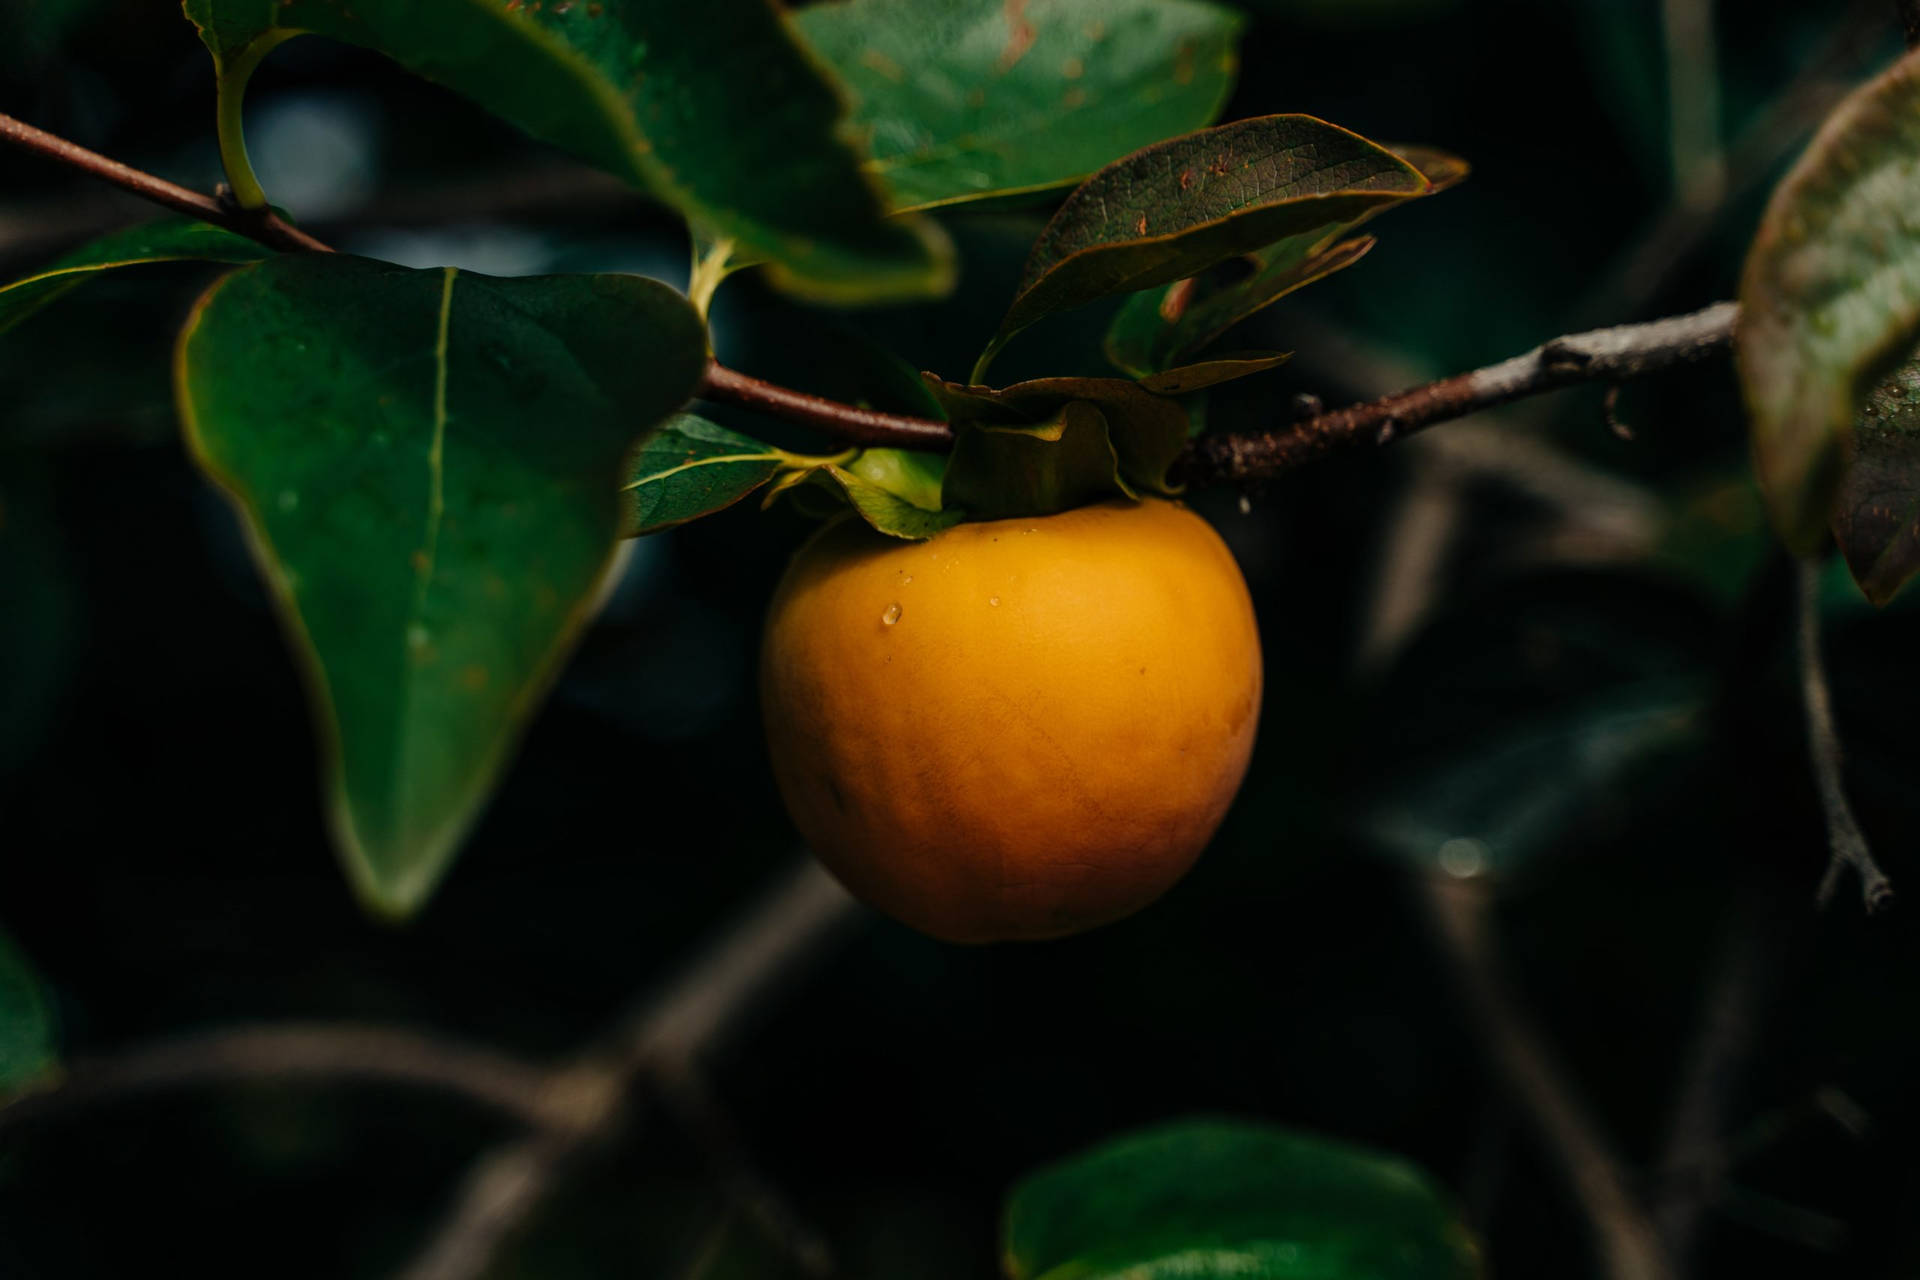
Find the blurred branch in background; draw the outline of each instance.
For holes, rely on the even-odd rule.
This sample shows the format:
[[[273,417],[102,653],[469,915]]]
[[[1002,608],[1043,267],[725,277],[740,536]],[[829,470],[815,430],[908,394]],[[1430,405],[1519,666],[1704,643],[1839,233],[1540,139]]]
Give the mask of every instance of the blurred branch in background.
[[[1667,69],[1669,144],[1672,175],[1676,192],[1697,193],[1700,199],[1719,205],[1725,188],[1726,169],[1720,141],[1720,97],[1714,24],[1713,0],[1662,0],[1661,10]]]
[[[1632,1190],[1622,1164],[1595,1127],[1506,984],[1487,917],[1492,903],[1492,883],[1484,876],[1453,878],[1437,872],[1422,877],[1419,888],[1494,1065],[1563,1174],[1594,1233],[1608,1280],[1671,1280],[1676,1275],[1647,1214]]]
[[[1809,751],[1815,780],[1826,821],[1831,849],[1830,861],[1816,897],[1823,907],[1831,900],[1845,871],[1850,867],[1859,873],[1864,906],[1872,914],[1892,902],[1893,885],[1875,860],[1855,818],[1846,794],[1842,772],[1843,751],[1833,713],[1831,694],[1821,652],[1819,603],[1822,562],[1818,557],[1803,559],[1798,566],[1798,655]]]
[[[830,1272],[825,1246],[788,1207],[779,1192],[757,1174],[700,1073],[700,1062],[772,989],[794,978],[859,916],[855,901],[809,857],[785,881],[730,926],[657,997],[643,1001],[593,1046],[547,1069],[495,1051],[420,1032],[344,1025],[308,1025],[244,1028],[185,1037],[80,1064],[55,1086],[0,1106],[0,1131],[163,1090],[247,1080],[284,1083],[303,1080],[397,1084],[453,1094],[516,1119],[528,1132],[477,1160],[446,1219],[404,1275],[414,1280],[452,1280],[479,1276],[530,1215],[583,1158],[609,1141],[629,1118],[628,1095],[645,1079],[702,1144],[738,1214],[765,1230],[811,1276]]]
[[[1868,55],[1885,40],[1886,14],[1883,0],[1854,0],[1833,32],[1813,50],[1801,68],[1768,106],[1758,112],[1727,146],[1720,161],[1690,174],[1676,168],[1676,192],[1666,209],[1600,279],[1602,284],[1572,310],[1572,323],[1581,326],[1619,320],[1639,313],[1654,300],[1676,270],[1707,246],[1729,206],[1754,194],[1852,88]],[[1676,159],[1684,147],[1676,137],[1674,145]],[[1669,9],[1688,0],[1668,0]]]

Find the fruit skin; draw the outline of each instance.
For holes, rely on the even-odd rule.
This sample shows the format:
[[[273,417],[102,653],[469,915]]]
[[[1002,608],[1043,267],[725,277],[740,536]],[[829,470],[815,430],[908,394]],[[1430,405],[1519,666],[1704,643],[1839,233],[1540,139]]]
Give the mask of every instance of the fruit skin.
[[[891,540],[850,519],[825,530],[796,554],[772,601],[760,664],[763,711],[774,772],[792,819],[823,862],[859,897],[925,933],[957,943],[1059,937],[1118,919],[1156,899],[1188,870],[1219,824],[1243,777],[1254,740],[1262,689],[1261,652],[1251,600],[1233,557],[1206,521],[1172,502],[1109,502],[1042,518],[963,523],[923,543]]]

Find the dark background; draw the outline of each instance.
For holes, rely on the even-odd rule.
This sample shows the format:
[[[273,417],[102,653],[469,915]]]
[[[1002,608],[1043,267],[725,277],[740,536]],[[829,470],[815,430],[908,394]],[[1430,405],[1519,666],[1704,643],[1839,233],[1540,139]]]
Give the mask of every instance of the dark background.
[[[1485,443],[1473,467],[1420,444],[1333,461],[1271,485],[1243,516],[1229,491],[1195,495],[1243,559],[1267,637],[1269,694],[1251,777],[1215,848],[1166,900],[1128,922],[1052,945],[956,949],[871,918],[734,1036],[713,1063],[717,1092],[758,1163],[831,1242],[849,1277],[992,1275],[998,1199],[1020,1173],[1126,1128],[1196,1111],[1259,1117],[1407,1154],[1451,1189],[1503,1276],[1592,1274],[1592,1243],[1454,991],[1420,903],[1434,843],[1381,837],[1381,815],[1405,813],[1491,848],[1509,978],[1654,1205],[1687,1191],[1663,1153],[1706,1010],[1748,1009],[1714,1091],[1729,1184],[1704,1224],[1696,1272],[1898,1276],[1920,1269],[1914,1073],[1920,1066],[1920,962],[1909,910],[1867,921],[1850,882],[1824,915],[1811,900],[1827,856],[1792,678],[1789,576],[1769,557],[1746,480],[1734,382],[1724,362],[1624,391],[1630,442],[1606,430],[1597,387],[1528,406],[1513,436],[1442,426]],[[93,285],[0,342],[0,918],[53,989],[67,1055],[86,1058],[183,1030],[300,1017],[414,1024],[541,1057],[575,1049],[782,873],[796,851],[763,759],[751,681],[760,612],[802,521],[745,507],[639,544],[615,601],[581,646],[449,880],[415,922],[387,928],[357,910],[323,837],[306,708],[231,514],[181,455],[167,398],[170,337],[202,273],[186,268]],[[1380,220],[1381,245],[1363,264],[1258,318],[1238,345],[1298,348],[1294,364],[1216,401],[1217,423],[1257,426],[1302,390],[1338,400],[1505,357],[1570,328],[1689,309],[1729,295],[1764,193],[1818,118],[1782,95],[1857,82],[1898,50],[1892,4],[1723,3],[1716,30],[1723,127],[1738,181],[1640,287],[1621,275],[1675,205],[1660,6],[1648,0],[1267,0],[1254,10],[1231,116],[1305,110],[1375,137],[1447,146],[1476,166],[1465,187]],[[147,1098],[0,1134],[0,1276],[374,1275],[403,1262],[500,1124],[460,1103],[420,1094],[286,1085]],[[312,39],[279,51],[255,81],[250,142],[268,190],[344,249],[485,271],[636,270],[683,282],[687,247],[676,226],[377,58]],[[0,108],[203,190],[216,181],[209,63],[171,2],[0,0]],[[944,307],[831,315],[799,310],[745,276],[726,285],[715,312],[720,355],[736,367],[809,388],[886,400],[862,344],[873,334],[913,365],[960,376],[1003,306],[1043,210],[948,216],[964,254],[961,294]],[[689,1135],[658,1120],[572,1181],[497,1270],[503,1276],[677,1275],[722,1231],[721,1275],[781,1275],[778,1257],[727,1205]],[[1913,743],[1920,619],[1904,601],[1875,617],[1840,576],[1829,581],[1828,649],[1859,816],[1898,886],[1920,885]],[[1433,613],[1390,672],[1361,669],[1388,530],[1435,476],[1458,520]],[[0,153],[0,268],[13,275],[144,210],[33,158]],[[1098,313],[1052,323],[1011,348],[998,375],[1097,369]],[[1682,707],[1675,732],[1606,736],[1646,705]],[[1626,534],[1584,516],[1585,482],[1637,513]]]

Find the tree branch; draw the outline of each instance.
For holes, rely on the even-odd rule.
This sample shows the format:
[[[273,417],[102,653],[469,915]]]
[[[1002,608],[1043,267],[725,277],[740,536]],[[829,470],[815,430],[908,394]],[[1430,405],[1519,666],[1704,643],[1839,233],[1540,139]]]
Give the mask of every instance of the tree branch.
[[[1189,447],[1183,477],[1191,482],[1245,481],[1274,475],[1349,447],[1388,444],[1433,424],[1535,394],[1585,382],[1622,382],[1710,358],[1730,350],[1738,305],[1726,301],[1688,315],[1560,337],[1499,364],[1457,375],[1376,400],[1319,415],[1268,434],[1203,436]]]
[[[0,140],[52,159],[173,210],[194,217],[284,251],[330,252],[329,246],[288,223],[271,211],[247,212],[116,161],[6,115],[0,113]]]
[[[701,398],[744,406],[814,428],[857,444],[873,447],[891,447],[928,451],[943,451],[951,447],[955,435],[948,424],[932,419],[884,413],[838,402],[756,379],[715,363],[711,363],[698,393]]]
[[[116,1056],[77,1063],[51,1089],[27,1094],[0,1109],[0,1130],[61,1116],[100,1104],[173,1089],[240,1081],[310,1079],[379,1083],[442,1090],[537,1127],[553,1121],[546,1101],[548,1074],[543,1068],[492,1050],[411,1030],[319,1023],[231,1029],[178,1037]]]
[[[810,858],[658,997],[636,1007],[599,1042],[556,1070],[553,1101],[569,1122],[500,1147],[476,1160],[448,1213],[414,1261],[401,1273],[402,1280],[475,1280],[551,1192],[625,1117],[627,1095],[637,1079],[650,1074],[670,1082],[690,1074],[698,1055],[712,1047],[771,986],[794,975],[804,960],[857,915],[856,901]],[[763,1218],[791,1222],[791,1215],[764,1207],[764,1184],[754,1180]]]
[[[1434,423],[1546,391],[1589,381],[1621,382],[1720,354],[1730,347],[1736,304],[1722,303],[1689,315],[1557,338],[1524,355],[1371,402],[1321,414],[1268,434],[1202,437],[1176,462],[1176,475],[1192,483],[1246,481],[1275,475],[1349,446],[1388,443]],[[698,394],[706,398],[755,408],[857,443],[938,451],[952,446],[950,426],[930,419],[876,412],[754,379],[711,362]],[[66,164],[163,205],[280,249],[330,251],[330,247],[271,214],[248,213],[115,161],[1,114],[0,139]]]
[[[1816,895],[1821,907],[1829,904],[1847,867],[1858,871],[1865,908],[1871,914],[1887,906],[1893,898],[1892,884],[1875,860],[1855,818],[1845,792],[1842,770],[1843,752],[1833,714],[1831,694],[1820,650],[1819,584],[1822,564],[1818,558],[1805,558],[1798,563],[1799,666],[1811,764],[1826,820],[1831,850],[1828,867]]]
[[[1567,1086],[1536,1030],[1529,1024],[1501,975],[1487,921],[1489,889],[1483,879],[1453,880],[1436,874],[1426,877],[1422,886],[1428,907],[1495,1066],[1560,1168],[1597,1238],[1608,1280],[1672,1280],[1674,1273],[1649,1219],[1632,1191],[1623,1167]]]

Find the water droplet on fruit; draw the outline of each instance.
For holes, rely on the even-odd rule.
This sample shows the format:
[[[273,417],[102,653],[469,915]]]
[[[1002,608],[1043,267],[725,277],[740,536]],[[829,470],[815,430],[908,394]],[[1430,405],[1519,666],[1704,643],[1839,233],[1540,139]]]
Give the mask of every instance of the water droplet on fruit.
[[[989,598],[989,604],[993,606],[998,606],[1000,603],[1000,598],[996,596]]]
[[[892,603],[881,616],[882,625],[891,626],[897,623],[902,615],[902,607],[897,603]]]
[[[911,575],[905,575],[902,580],[903,585],[910,583],[914,580]]]

